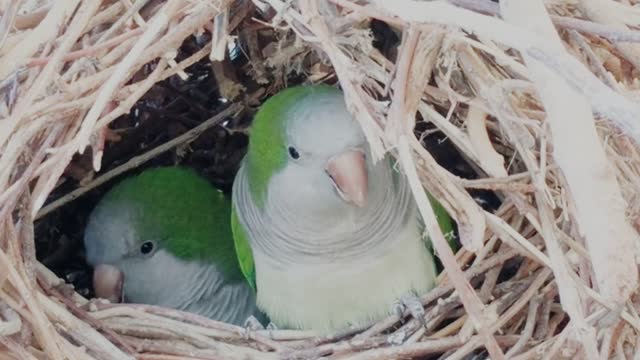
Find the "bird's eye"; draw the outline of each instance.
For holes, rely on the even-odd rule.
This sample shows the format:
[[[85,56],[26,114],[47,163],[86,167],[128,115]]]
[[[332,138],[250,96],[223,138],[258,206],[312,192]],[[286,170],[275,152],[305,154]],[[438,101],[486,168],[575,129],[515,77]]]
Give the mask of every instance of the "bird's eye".
[[[289,154],[293,159],[297,159],[301,156],[300,155],[298,152],[293,146],[289,146],[288,149]]]
[[[152,252],[154,248],[154,243],[150,241],[147,241],[143,243],[140,248],[140,252],[145,255],[146,255]]]

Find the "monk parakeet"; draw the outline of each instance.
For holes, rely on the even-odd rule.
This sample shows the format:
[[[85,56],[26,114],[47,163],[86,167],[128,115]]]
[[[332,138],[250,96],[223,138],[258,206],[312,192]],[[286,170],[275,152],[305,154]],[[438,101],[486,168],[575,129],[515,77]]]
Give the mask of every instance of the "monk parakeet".
[[[166,167],[147,170],[138,175],[124,180],[111,189],[100,201],[90,216],[84,238],[87,260],[94,268],[94,286],[97,297],[118,301],[123,294],[125,302],[151,304],[192,312],[217,320],[242,325],[247,318],[253,315],[259,316],[255,303],[255,295],[241,273],[236,255],[230,227],[231,201],[192,170],[178,167]]]
[[[365,326],[392,313],[397,304],[416,305],[417,296],[433,288],[436,274],[433,256],[428,250],[416,206],[406,178],[394,166],[391,157],[374,163],[363,132],[348,111],[341,91],[329,86],[300,86],[284,90],[267,100],[257,112],[250,131],[248,151],[233,185],[232,229],[242,270],[256,290],[258,305],[277,327],[308,329],[323,333],[334,331],[350,326]],[[440,210],[445,232],[451,230],[451,219]],[[401,299],[411,299],[408,304]]]

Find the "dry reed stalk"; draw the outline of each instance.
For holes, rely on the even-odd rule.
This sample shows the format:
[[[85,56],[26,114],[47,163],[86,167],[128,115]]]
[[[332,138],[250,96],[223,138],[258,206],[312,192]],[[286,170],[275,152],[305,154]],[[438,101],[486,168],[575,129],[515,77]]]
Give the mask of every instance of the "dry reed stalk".
[[[634,243],[636,235],[630,235],[623,238],[624,242],[621,246],[615,246],[609,249],[616,254],[622,254],[623,256],[627,256],[626,260],[621,264],[624,266],[627,266],[623,264],[629,264],[629,261],[636,262],[632,257],[630,261],[627,254],[633,254],[634,247]],[[570,271],[565,267],[568,265],[559,265],[567,262],[563,259],[562,250],[556,246],[557,251],[553,252],[558,256],[554,256],[555,261],[551,262],[547,261],[544,262],[549,266],[552,266],[552,268],[556,268],[556,265],[551,264],[558,264],[559,268],[557,269],[566,269],[564,270],[557,270],[565,274],[564,277],[567,284],[573,283],[574,280],[566,276],[570,276],[568,271]],[[636,280],[634,280],[637,276],[634,268],[628,268],[618,273],[625,275],[621,278],[628,275],[631,276],[630,280],[620,280],[623,281],[627,281],[627,285],[622,288],[628,290],[623,290],[622,294],[618,296],[624,298],[628,297],[629,289],[634,289]],[[543,185],[541,188],[538,184],[538,188],[543,189],[542,190],[537,197],[539,203],[543,204],[547,201],[544,199],[548,198],[548,190],[545,190],[547,186]],[[411,18],[413,14],[424,13],[417,11],[410,15],[407,11],[403,11],[419,6],[415,3],[410,4],[406,3],[407,7],[405,7],[401,13],[408,16],[400,16],[404,19]],[[621,221],[620,228],[622,229],[627,228],[628,224],[623,214],[617,213],[615,214],[617,221]],[[524,128],[517,130],[513,129],[517,132],[512,133],[518,138],[521,138],[521,136],[526,134],[527,130]],[[529,144],[525,147],[520,146],[519,150],[523,153],[531,152],[527,148],[531,146],[532,142],[531,139],[526,143]],[[441,16],[443,12],[441,11],[433,11],[429,13],[434,17]],[[395,72],[396,80],[402,77],[403,72],[401,72],[396,68]],[[549,224],[550,219],[542,221],[543,228],[549,229]],[[544,238],[548,239],[555,236],[547,231],[543,233],[545,234]],[[344,64],[345,68],[357,69],[358,68],[350,64]],[[377,17],[384,20],[389,19],[389,15],[382,15]],[[398,66],[402,66],[402,56],[401,54],[397,62]],[[392,102],[392,105],[389,111],[390,113],[389,118],[393,112],[395,102]],[[538,206],[542,206],[541,210],[544,210],[546,214],[549,214],[549,210],[544,206],[540,205]],[[357,89],[347,93],[346,97],[349,99],[349,93],[353,94],[356,93],[357,95]],[[570,308],[580,308],[579,302],[575,304],[579,306],[574,307],[570,304],[566,305]],[[404,101],[405,97],[403,95],[402,91],[399,97],[400,101]],[[531,168],[538,169],[532,162],[527,166]],[[570,298],[577,299],[578,297],[577,293],[569,297]],[[571,317],[574,318],[579,322],[580,316],[576,315]],[[586,343],[590,344],[596,344],[594,337],[593,340]],[[421,8],[424,4],[424,7],[431,6],[431,4],[427,5],[428,4],[420,3]],[[399,113],[403,116],[407,116],[406,112],[400,111]],[[546,148],[543,142],[542,150],[544,155]],[[329,49],[335,49],[335,45],[332,45],[332,47],[329,47],[327,51],[332,51]],[[612,204],[613,206],[617,206],[618,201],[613,201]],[[346,2],[339,1],[341,2],[335,1],[342,5],[346,5]],[[356,104],[362,103],[362,99],[358,101],[352,102]],[[368,15],[372,15],[373,13],[369,7]],[[370,124],[370,120],[364,120],[365,124]],[[448,20],[457,23],[455,24],[460,24],[460,21]],[[594,355],[593,348],[590,349],[592,356]],[[539,258],[545,258],[540,256],[540,254],[538,251],[537,256]],[[322,35],[321,38],[322,39],[326,38],[326,35]],[[432,20],[437,22],[442,20],[436,19]],[[486,29],[481,30],[477,30],[480,32],[486,31]],[[478,18],[478,22],[485,21]],[[598,203],[602,206],[603,200]],[[350,81],[354,81],[357,79],[353,79],[353,76],[351,76],[352,80]],[[295,18],[296,16],[290,15],[291,18]],[[546,160],[544,156],[541,155],[543,160]],[[428,173],[433,177],[433,172]],[[607,203],[610,198],[609,198],[603,203]],[[537,223],[536,219],[532,218],[533,221]],[[598,239],[602,242],[602,236]],[[408,111],[409,115],[408,116],[411,117],[410,113],[412,112]],[[356,6],[352,6],[352,8],[356,9]],[[347,79],[346,83],[349,83],[349,79]],[[360,112],[357,112],[356,115],[361,114]],[[433,4],[434,9],[435,8],[436,4]],[[585,208],[594,208],[592,206]],[[338,68],[337,70],[340,75],[340,72]],[[398,5],[398,9],[402,8]],[[443,10],[439,6],[438,9]],[[309,13],[308,9],[305,13]],[[465,18],[466,17],[460,17],[460,19]],[[365,104],[362,108],[366,108]],[[398,117],[396,121],[400,121]],[[393,148],[393,144],[389,147]],[[530,157],[534,154],[526,156]],[[485,156],[484,160],[488,160]],[[491,173],[490,169],[487,173]],[[523,243],[527,243],[526,239]],[[330,58],[333,55],[329,54]],[[451,10],[453,13],[454,11],[452,8]],[[334,62],[334,66],[336,66],[335,61]],[[449,272],[452,270],[448,268]],[[437,4],[444,6],[443,4]],[[320,31],[324,31],[321,28]],[[356,70],[355,73],[359,73]],[[345,80],[343,77],[341,80]],[[543,177],[538,179],[544,179]],[[510,125],[506,127],[511,127]],[[594,249],[593,251],[598,251]],[[531,137],[527,136],[530,139]],[[301,9],[305,9],[301,7]],[[466,27],[468,28],[468,24]],[[634,239],[633,241],[630,239]],[[599,263],[603,263],[602,261]],[[278,8],[278,6],[275,7]],[[366,125],[364,126],[370,126]],[[437,241],[437,235],[436,238]]]
[[[494,358],[553,358],[558,354],[591,358],[630,358],[640,353],[637,278],[640,180],[640,141],[637,55],[639,13],[626,4],[607,0],[580,1],[576,8],[561,0],[543,7],[543,2],[510,0],[501,2],[458,0],[431,2],[357,2],[346,0],[254,1],[261,10],[273,9],[272,27],[292,30],[300,41],[271,39],[283,52],[255,68],[257,83],[264,84],[269,65],[291,71],[301,55],[316,52],[327,59],[339,79],[351,111],[362,126],[377,159],[388,152],[395,156],[407,175],[436,250],[445,267],[436,288],[423,296],[426,328],[406,314],[391,316],[364,330],[354,328],[325,338],[294,330],[251,331],[172,310],[143,305],[105,304],[65,293],[55,275],[34,262],[32,218],[40,218],[91,189],[173,147],[192,141],[198,134],[228,116],[242,112],[244,105],[236,104],[196,128],[96,178],[92,182],[43,207],[75,153],[91,146],[94,169],[100,169],[105,127],[135,104],[154,84],[173,75],[188,76],[185,69],[202,58],[222,59],[230,36],[237,27],[251,38],[250,55],[261,57],[257,27],[245,20],[252,8],[233,1],[107,1],[59,2],[30,9],[6,8],[0,21],[0,85],[6,95],[0,107],[0,335],[0,348],[22,359],[141,359],[296,359],[300,358],[359,359],[407,358],[439,354],[446,359],[462,359],[482,347]],[[459,178],[438,164],[413,133],[416,118],[431,123],[454,144],[481,176],[473,180]],[[454,255],[439,229],[425,190],[439,200],[457,221],[464,248]],[[372,47],[367,20],[384,20],[403,36],[394,57]],[[213,32],[212,42],[179,63],[173,58],[184,39],[204,29]],[[494,214],[479,208],[465,188],[493,189],[504,202]],[[330,74],[322,60],[307,67],[311,78],[325,78]],[[156,66],[145,77],[130,81],[145,64]]]

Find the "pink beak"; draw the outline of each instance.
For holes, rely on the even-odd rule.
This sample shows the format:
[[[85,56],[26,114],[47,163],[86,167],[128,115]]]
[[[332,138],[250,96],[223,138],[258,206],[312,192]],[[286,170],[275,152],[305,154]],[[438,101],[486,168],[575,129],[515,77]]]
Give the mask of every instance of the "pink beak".
[[[326,171],[330,176],[340,195],[345,202],[354,204],[359,207],[363,207],[366,202],[368,190],[368,176],[364,153],[356,150],[351,150],[335,156],[330,159],[326,167]]]
[[[120,270],[115,267],[110,265],[100,264],[94,268],[93,283],[96,297],[106,299],[113,303],[116,303],[122,301],[123,295],[123,287],[124,275]]]

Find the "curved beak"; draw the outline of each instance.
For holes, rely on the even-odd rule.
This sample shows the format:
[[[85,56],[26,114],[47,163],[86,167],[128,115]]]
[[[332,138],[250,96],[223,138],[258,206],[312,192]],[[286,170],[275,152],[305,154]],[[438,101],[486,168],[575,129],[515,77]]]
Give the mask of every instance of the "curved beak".
[[[94,268],[93,279],[93,284],[96,297],[106,299],[113,303],[121,302],[123,298],[123,290],[124,274],[117,268],[111,265],[100,264]]]
[[[356,150],[351,150],[335,156],[329,160],[325,169],[332,180],[340,196],[345,202],[354,204],[359,207],[363,207],[366,202],[368,191],[368,176],[364,152]]]

